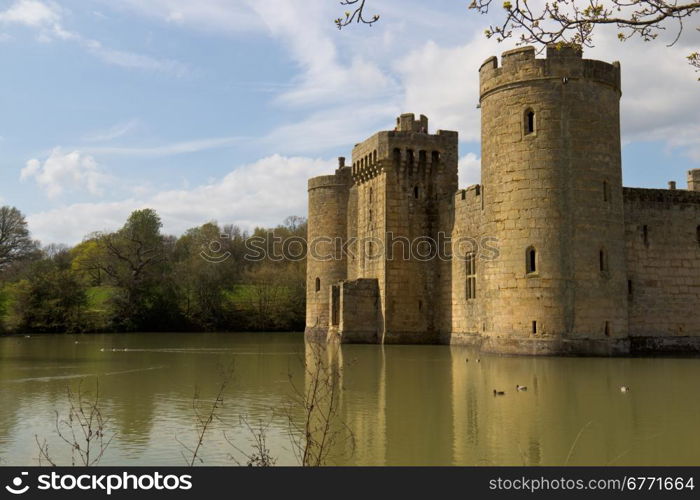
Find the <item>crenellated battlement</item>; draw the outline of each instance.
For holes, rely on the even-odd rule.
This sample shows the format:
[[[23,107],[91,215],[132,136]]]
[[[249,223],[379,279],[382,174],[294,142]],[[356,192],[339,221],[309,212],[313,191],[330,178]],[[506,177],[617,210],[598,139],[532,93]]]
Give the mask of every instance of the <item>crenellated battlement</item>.
[[[464,189],[460,189],[454,194],[456,202],[469,202],[480,197],[481,196],[482,186],[481,184],[474,184],[470,185]]]
[[[415,120],[415,115],[411,113],[406,113],[397,118],[397,124],[394,130],[378,132],[353,148],[352,157],[352,175],[355,182],[360,183],[367,181],[386,169],[398,164],[404,165],[413,163],[426,165],[430,169],[430,165],[437,164],[445,154],[457,157],[458,133],[454,131],[439,130],[434,134],[428,133],[428,118],[421,114],[419,120]]]
[[[575,80],[589,80],[613,87],[619,93],[621,92],[620,77],[620,66],[618,62],[608,63],[601,61],[582,58],[582,51],[579,46],[569,45],[551,44],[547,46],[545,58],[537,58],[535,48],[531,46],[522,47],[504,52],[501,56],[501,66],[495,56],[488,58],[481,66],[479,70],[480,82],[480,99],[499,89],[520,84],[531,84],[535,81],[556,80],[564,85]]]
[[[415,115],[412,113],[407,113],[399,116],[396,121],[397,124],[395,130],[405,132],[411,132],[428,133],[428,118],[424,115],[421,114],[418,120],[415,120]]]

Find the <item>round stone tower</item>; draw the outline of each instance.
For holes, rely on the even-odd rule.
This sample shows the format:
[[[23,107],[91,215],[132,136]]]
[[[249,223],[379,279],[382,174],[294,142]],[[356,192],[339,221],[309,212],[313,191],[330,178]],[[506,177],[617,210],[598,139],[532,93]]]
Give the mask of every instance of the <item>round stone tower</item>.
[[[321,176],[310,179],[308,183],[307,276],[306,326],[305,333],[307,338],[313,340],[325,340],[332,323],[330,306],[333,292],[332,285],[347,278],[347,262],[342,247],[347,238],[347,215],[349,190],[352,185],[351,168],[345,166],[345,158],[339,158],[339,166],[334,175]]]
[[[484,300],[482,329],[485,337],[484,350],[536,354],[571,352],[612,353],[627,349],[627,279],[625,265],[622,185],[621,176],[619,103],[620,95],[620,64],[583,59],[578,46],[548,46],[546,58],[536,58],[534,47],[524,47],[503,53],[501,67],[493,56],[480,67],[480,102],[482,118],[482,164],[484,235],[497,238],[498,258],[481,262],[480,282]]]

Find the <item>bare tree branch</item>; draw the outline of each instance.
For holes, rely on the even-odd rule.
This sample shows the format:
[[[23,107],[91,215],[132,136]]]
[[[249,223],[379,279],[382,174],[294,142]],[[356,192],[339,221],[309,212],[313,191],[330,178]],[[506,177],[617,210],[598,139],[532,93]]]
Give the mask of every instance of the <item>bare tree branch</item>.
[[[350,10],[345,11],[344,17],[340,17],[334,20],[334,21],[339,30],[349,25],[354,22],[364,24],[371,26],[380,19],[380,15],[375,14],[368,18],[364,17],[365,0],[342,0],[339,4],[350,7]]]
[[[104,418],[100,405],[99,381],[96,381],[94,397],[88,397],[82,387],[83,381],[81,380],[78,385],[78,390],[75,394],[68,386],[67,391],[68,411],[63,419],[59,412],[55,410],[55,429],[58,436],[71,450],[71,465],[95,466],[99,463],[116,435],[106,436],[106,428],[108,420]],[[55,461],[50,457],[48,444],[46,440],[40,441],[39,437],[35,435],[35,440],[39,449],[39,465],[45,461],[51,465],[56,466]]]
[[[225,369],[223,378],[214,400],[209,408],[203,413],[201,409],[201,402],[198,390],[196,388],[192,402],[192,407],[195,418],[197,430],[197,438],[194,446],[190,447],[185,444],[176,437],[176,441],[192,456],[187,457],[183,452],[182,454],[189,466],[193,466],[197,463],[203,463],[203,459],[200,456],[200,452],[204,444],[206,435],[212,424],[215,420],[219,420],[218,413],[224,403],[224,395],[233,376],[234,366],[233,362]]]
[[[342,419],[340,413],[341,372],[337,359],[339,349],[338,345],[326,346],[318,344],[310,344],[307,359],[305,363],[305,388],[300,388],[294,383],[290,372],[289,379],[294,394],[290,407],[287,412],[289,434],[292,446],[300,465],[316,467],[326,465],[340,444],[348,444],[352,454],[355,448],[354,434],[349,427]],[[300,409],[303,416],[301,422],[295,416]]]
[[[245,452],[240,448],[224,433],[224,439],[239,453],[245,458],[245,465],[251,467],[270,467],[276,465],[276,460],[272,455],[267,444],[267,434],[271,425],[271,421],[264,423],[259,421],[257,427],[253,427],[248,421],[246,417],[241,417],[240,421],[247,430],[251,437],[253,448],[253,452]],[[232,455],[229,457],[238,465],[244,465]]]

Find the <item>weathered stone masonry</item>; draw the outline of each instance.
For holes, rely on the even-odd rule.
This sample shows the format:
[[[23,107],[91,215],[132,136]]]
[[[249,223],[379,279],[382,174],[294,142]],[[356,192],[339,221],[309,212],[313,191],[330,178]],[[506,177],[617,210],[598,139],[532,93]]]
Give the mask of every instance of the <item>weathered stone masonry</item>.
[[[546,58],[536,58],[533,47],[523,47],[485,61],[479,70],[482,141],[482,184],[457,190],[457,132],[429,133],[427,117],[408,114],[399,117],[394,130],[377,133],[353,149],[351,166],[341,160],[335,174],[309,180],[309,237],[334,240],[318,244],[308,257],[306,338],[369,343],[476,343],[485,351],[521,354],[624,354],[632,352],[697,350],[700,345],[700,196],[700,169],[688,172],[688,190],[622,188],[619,103],[621,95],[619,64],[584,59],[578,47],[548,47]],[[439,242],[447,237],[447,258],[430,254],[426,241]],[[342,243],[349,244],[349,252],[340,252]],[[486,251],[485,240],[498,252]]]

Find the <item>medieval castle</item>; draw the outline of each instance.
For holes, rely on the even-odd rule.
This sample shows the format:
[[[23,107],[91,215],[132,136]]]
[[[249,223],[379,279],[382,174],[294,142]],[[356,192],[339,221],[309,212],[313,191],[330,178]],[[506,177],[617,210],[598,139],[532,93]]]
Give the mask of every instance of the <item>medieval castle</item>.
[[[620,64],[583,59],[579,48],[549,46],[545,58],[536,58],[534,47],[521,47],[485,61],[479,70],[480,86],[482,183],[458,190],[458,134],[448,130],[430,134],[426,116],[400,115],[394,130],[379,132],[353,148],[351,166],[341,157],[335,174],[309,179],[306,338],[353,343],[473,343],[490,352],[525,354],[623,354],[645,352],[698,350],[700,339],[700,279],[700,169],[689,171],[687,189],[643,189],[622,187],[619,101],[621,96]]]

